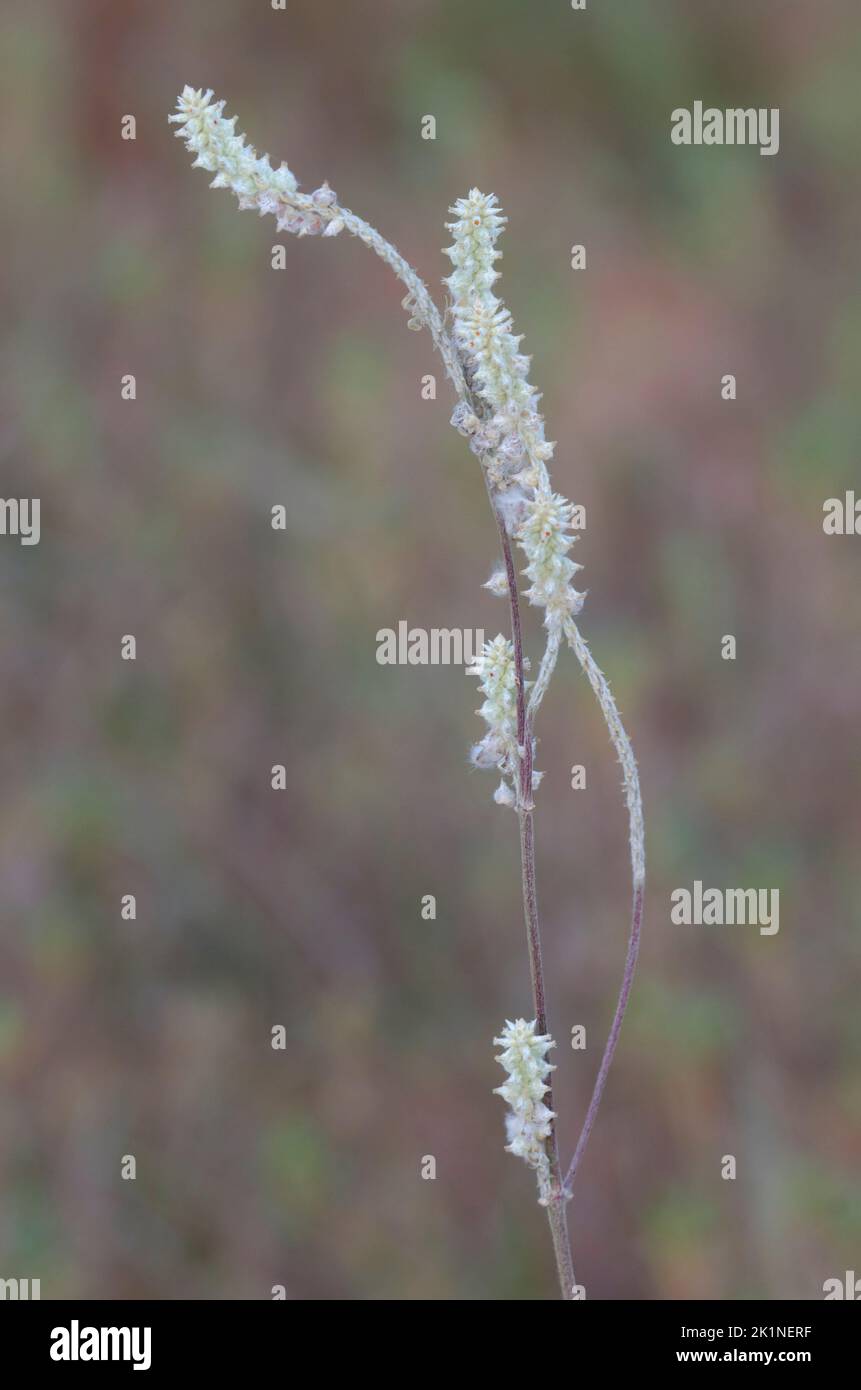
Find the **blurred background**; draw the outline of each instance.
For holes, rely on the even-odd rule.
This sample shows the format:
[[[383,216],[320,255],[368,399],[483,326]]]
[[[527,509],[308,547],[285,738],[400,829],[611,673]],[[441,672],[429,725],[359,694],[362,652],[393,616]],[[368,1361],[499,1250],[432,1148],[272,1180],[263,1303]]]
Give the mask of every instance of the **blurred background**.
[[[388,626],[505,628],[505,606],[480,588],[495,560],[495,536],[476,462],[447,423],[452,403],[427,336],[407,332],[398,283],[355,239],[295,241],[212,190],[165,121],[183,84],[215,88],[258,149],[287,160],[307,191],[327,177],[344,202],[379,227],[438,289],[448,204],[474,185],[496,192],[508,216],[501,285],[543,394],[557,487],[586,508],[583,629],[615,690],[642,767],[650,880],[640,969],[610,1082],[570,1210],[575,1266],[589,1298],[822,1298],[822,1281],[861,1266],[861,1016],[859,994],[861,611],[858,538],[823,535],[822,502],[861,483],[861,301],[858,291],[861,15],[852,0],[603,0],[576,14],[565,0],[292,0],[284,13],[262,0],[83,0],[66,6],[18,0],[1,15],[5,294],[0,439],[3,496],[41,498],[41,544],[0,541],[0,1193],[0,1277],[41,1278],[43,1298],[268,1298],[275,1283],[296,1299],[544,1299],[556,1296],[550,1241],[529,1171],[506,1153],[491,1040],[505,1017],[531,1016],[513,815],[491,803],[494,780],[467,767],[477,689],[458,667],[378,666],[376,632]],[[627,832],[616,763],[584,679],[564,660],[540,717],[539,877],[562,1149],[571,1155],[618,991],[628,927]],[[780,889],[781,932],[670,926],[670,891],[693,884]],[[693,105],[780,107],[780,152],[672,146],[669,113]],[[122,635],[137,636],[137,662],[120,660]],[[425,372],[438,374],[438,400],[420,398]],[[720,379],[737,375],[738,400],[721,401]],[[287,791],[269,789],[274,763],[287,766]],[[568,1046],[572,1025],[586,1025],[587,1052]],[[570,789],[572,764],[587,767],[587,791]],[[738,1180],[721,1180],[722,1155],[736,1155]],[[572,244],[586,245],[587,269],[570,269]],[[137,920],[122,920],[120,899],[136,894]],[[421,920],[423,895],[437,896],[436,921]],[[719,656],[726,633],[738,639],[735,663]],[[137,400],[120,399],[125,373],[136,375]],[[269,525],[275,504],[287,507],[286,533]],[[136,1156],[136,1181],[121,1180],[122,1156]],[[421,139],[423,115],[436,116],[437,140]]]

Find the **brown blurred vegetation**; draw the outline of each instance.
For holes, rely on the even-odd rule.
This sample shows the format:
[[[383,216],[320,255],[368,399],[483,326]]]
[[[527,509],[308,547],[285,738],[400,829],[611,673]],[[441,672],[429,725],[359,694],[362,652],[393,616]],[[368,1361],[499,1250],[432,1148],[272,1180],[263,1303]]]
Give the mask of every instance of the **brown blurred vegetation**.
[[[529,1004],[513,817],[490,803],[491,781],[467,769],[476,687],[458,669],[377,666],[375,632],[388,625],[501,627],[504,606],[479,589],[494,559],[494,534],[476,464],[448,426],[449,400],[422,401],[420,375],[438,370],[426,338],[406,332],[399,287],[358,242],[287,241],[287,270],[269,268],[275,230],[207,187],[165,121],[183,83],[215,87],[258,148],[287,160],[308,190],[325,178],[438,285],[447,205],[474,184],[497,193],[508,215],[502,288],[542,386],[559,488],[587,508],[584,630],[615,688],[642,765],[650,874],[642,964],[611,1080],[571,1210],[576,1269],[592,1298],[812,1298],[861,1258],[859,924],[861,621],[858,538],[823,536],[822,501],[861,483],[858,86],[861,16],[851,0],[796,5],[780,0],[608,0],[577,15],[561,0],[291,1],[286,14],[236,0],[37,0],[2,12],[5,318],[0,435],[3,495],[42,498],[41,544],[0,543],[2,782],[0,868],[0,1277],[41,1277],[43,1297],[265,1298],[278,1282],[295,1298],[552,1298],[550,1245],[527,1170],[506,1155],[491,1036]],[[540,721],[539,869],[563,1146],[570,1153],[610,1018],[628,929],[625,826],[616,765],[582,678],[565,662]],[[669,142],[669,111],[695,101],[781,107],[781,151],[675,148]],[[781,930],[671,928],[668,893],[699,878],[709,885],[780,888]],[[573,1023],[588,1028],[586,1055],[566,1046]],[[286,764],[289,792],[269,790],[269,768]],[[738,375],[738,401],[720,401],[722,373]],[[569,790],[572,763],[587,765],[588,791]],[[122,634],[137,635],[137,663],[119,660]],[[571,243],[587,245],[587,271],[569,269]],[[720,1181],[724,1153],[737,1155],[738,1181]],[[136,374],[137,401],[120,401],[119,379]],[[268,525],[277,502],[288,508],[286,536]],[[736,663],[720,660],[720,638],[737,635]],[[132,892],[138,920],[120,921],[120,896]],[[137,141],[119,139],[123,114],[136,115]],[[419,138],[423,114],[436,114],[437,141]],[[437,1181],[419,1179],[423,1154],[436,1155]],[[437,921],[419,917],[425,893],[437,895]],[[138,1179],[120,1181],[120,1157],[132,1153]],[[287,1026],[286,1052],[269,1047],[275,1023]]]

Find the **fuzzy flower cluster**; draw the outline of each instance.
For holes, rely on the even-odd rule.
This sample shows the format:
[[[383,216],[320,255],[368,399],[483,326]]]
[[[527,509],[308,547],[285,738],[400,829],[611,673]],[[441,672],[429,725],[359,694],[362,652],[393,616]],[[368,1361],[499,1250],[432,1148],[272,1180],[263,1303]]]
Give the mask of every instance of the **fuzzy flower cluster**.
[[[196,90],[186,85],[177,101],[177,111],[167,119],[179,127],[175,133],[195,156],[192,167],[200,167],[214,174],[210,187],[231,189],[238,198],[240,208],[258,210],[260,215],[275,214],[278,230],[303,235],[335,236],[344,226],[335,194],[325,183],[311,195],[301,194],[295,177],[285,163],[273,170],[267,155],[259,156],[243,135],[235,135],[236,117],[224,118],[224,101],[213,102],[213,91]]]
[[[511,315],[491,289],[498,277],[494,264],[501,256],[495,244],[506,222],[495,197],[474,189],[450,209],[456,220],[445,225],[453,235],[453,244],[445,250],[455,270],[445,281],[452,295],[455,337],[470,367],[472,381],[489,410],[489,417],[481,422],[474,445],[476,452],[491,453],[490,476],[497,486],[505,488],[516,479],[534,487],[540,483],[554,446],[544,438],[544,422],[537,408],[540,396],[526,378],[531,360],[519,351],[521,337],[514,334]]]
[[[487,733],[470,749],[470,760],[477,769],[498,769],[501,774],[501,781],[494,794],[494,800],[499,804],[517,808],[519,801],[519,767],[523,752],[517,741],[517,713],[516,670],[512,642],[501,634],[485,644],[481,653],[465,673],[478,677],[485,700],[477,712],[487,724]],[[543,777],[543,772],[532,769],[532,790],[537,789]],[[492,579],[487,587],[494,587]]]
[[[498,276],[495,265],[501,254],[495,245],[505,223],[494,195],[485,195],[474,189],[450,209],[457,219],[446,226],[453,233],[453,244],[445,250],[455,268],[446,281],[452,296],[455,336],[466,360],[471,382],[486,413],[480,420],[461,404],[452,423],[471,438],[471,447],[483,457],[497,506],[509,532],[516,537],[527,559],[526,576],[532,584],[526,594],[532,604],[545,608],[545,624],[550,630],[580,611],[584,597],[571,587],[571,579],[579,567],[567,556],[575,537],[570,534],[572,508],[564,498],[552,492],[547,467],[555,446],[545,439],[543,419],[538,410],[540,397],[527,378],[530,359],[519,351],[521,338],[514,334],[510,313],[492,291]]]
[[[467,669],[467,674],[478,677],[484,702],[476,712],[483,718],[487,726],[486,735],[471,748],[470,759],[475,767],[485,769],[498,768],[503,775],[494,799],[503,804],[514,805],[514,792],[506,778],[515,778],[518,759],[517,736],[517,705],[515,663],[512,643],[501,634],[484,645],[474,664]]]
[[[551,1121],[557,1117],[544,1103],[543,1098],[550,1088],[546,1079],[554,1068],[547,1059],[547,1053],[555,1044],[550,1036],[536,1034],[536,1023],[519,1019],[514,1022],[507,1021],[501,1036],[494,1039],[494,1044],[504,1049],[495,1059],[509,1073],[505,1083],[493,1091],[504,1099],[511,1109],[506,1117],[507,1151],[521,1158],[537,1171],[541,1202],[546,1201],[550,1185],[549,1161],[545,1144],[551,1133]]]
[[[571,588],[573,575],[583,567],[571,560],[568,553],[577,538],[571,534],[572,506],[563,496],[540,489],[535,496],[518,531],[518,543],[528,561],[524,572],[532,585],[525,593],[530,602],[545,609],[545,623],[548,627],[578,613],[582,607],[585,595]]]

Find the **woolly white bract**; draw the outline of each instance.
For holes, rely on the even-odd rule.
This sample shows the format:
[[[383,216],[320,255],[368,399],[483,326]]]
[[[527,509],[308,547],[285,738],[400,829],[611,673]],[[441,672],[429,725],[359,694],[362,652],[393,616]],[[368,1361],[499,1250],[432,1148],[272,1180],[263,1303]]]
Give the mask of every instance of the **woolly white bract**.
[[[509,1073],[506,1082],[495,1090],[511,1108],[506,1120],[508,1142],[507,1151],[523,1159],[538,1173],[539,1202],[546,1203],[550,1188],[550,1169],[545,1144],[551,1133],[551,1122],[557,1117],[544,1103],[543,1098],[550,1088],[546,1078],[554,1068],[547,1059],[547,1051],[556,1045],[550,1036],[536,1034],[536,1023],[519,1019],[513,1022],[507,1021],[501,1036],[494,1039],[494,1043],[504,1049],[495,1059]]]

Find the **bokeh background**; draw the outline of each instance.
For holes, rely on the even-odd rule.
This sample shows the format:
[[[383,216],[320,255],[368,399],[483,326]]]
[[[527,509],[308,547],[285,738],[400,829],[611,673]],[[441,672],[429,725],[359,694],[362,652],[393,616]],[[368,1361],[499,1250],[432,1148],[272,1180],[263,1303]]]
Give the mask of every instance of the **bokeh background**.
[[[277,1282],[295,1299],[546,1299],[556,1294],[549,1239],[529,1171],[506,1154],[491,1040],[504,1018],[530,1013],[513,815],[491,804],[492,779],[467,768],[477,691],[459,668],[379,667],[375,633],[384,626],[505,627],[504,606],[480,588],[494,561],[494,532],[476,463],[448,424],[451,403],[427,338],[406,331],[399,285],[357,241],[281,237],[194,171],[165,119],[182,84],[215,87],[259,149],[287,159],[307,190],[325,178],[439,286],[447,205],[474,184],[497,193],[508,215],[502,285],[544,396],[558,487],[587,508],[584,630],[612,681],[642,765],[650,870],[642,963],[611,1080],[570,1208],[576,1268],[590,1298],[821,1298],[823,1280],[861,1266],[859,1006],[861,539],[822,534],[822,502],[861,484],[861,301],[858,290],[861,16],[853,0],[592,0],[583,15],[561,0],[291,0],[286,13],[249,0],[19,0],[0,18],[3,194],[2,495],[42,498],[42,543],[0,542],[0,1277],[41,1278],[43,1297],[267,1298]],[[566,660],[541,713],[539,871],[563,1152],[571,1154],[611,1015],[627,937],[626,829],[615,761],[582,676]],[[694,102],[781,108],[781,152],[672,146],[670,110]],[[670,926],[669,892],[699,878],[709,886],[779,888],[781,933]],[[587,1025],[587,1053],[566,1045],[574,1023]],[[738,400],[720,400],[723,373],[738,375]],[[437,372],[438,400],[421,400],[420,378]],[[272,764],[287,765],[288,790],[270,790]],[[123,634],[137,636],[137,662],[119,660]],[[588,790],[570,790],[572,764],[587,766]],[[136,374],[137,401],[120,400],[122,374]],[[587,269],[569,268],[571,244],[587,245]],[[737,1156],[738,1180],[720,1180],[722,1155]],[[737,661],[720,660],[723,634],[737,636]],[[268,524],[275,503],[287,507],[286,534]],[[437,920],[421,920],[422,895],[437,895]],[[124,893],[137,895],[137,920],[120,919]],[[437,140],[420,139],[422,115],[437,117]],[[137,140],[120,139],[123,115],[136,116]],[[120,1179],[125,1154],[137,1157],[137,1180]],[[422,1156],[436,1157],[437,1180],[421,1180]],[[286,270],[270,268],[275,243],[286,244]],[[286,1026],[286,1050],[271,1050],[273,1025]]]

